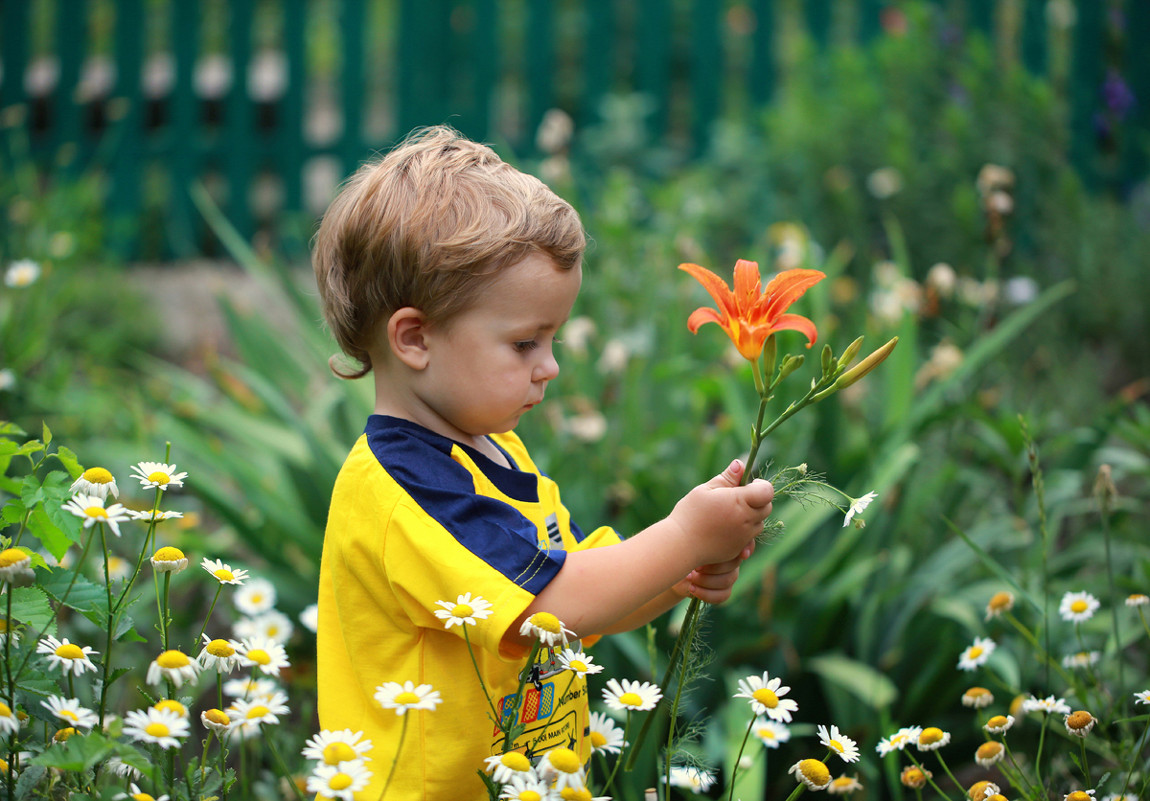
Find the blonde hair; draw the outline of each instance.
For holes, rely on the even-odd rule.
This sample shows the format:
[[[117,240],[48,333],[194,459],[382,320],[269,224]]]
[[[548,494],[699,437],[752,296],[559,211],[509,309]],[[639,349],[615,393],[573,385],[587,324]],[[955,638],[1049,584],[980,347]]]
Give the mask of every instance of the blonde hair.
[[[446,323],[474,299],[478,286],[495,273],[535,252],[547,255],[559,268],[570,269],[580,263],[586,240],[576,211],[535,177],[522,173],[501,160],[489,147],[471,141],[447,126],[416,130],[386,156],[363,165],[347,181],[325,213],[314,241],[312,256],[324,317],[342,351],[360,366],[351,373],[341,372],[331,360],[332,371],[344,378],[360,378],[372,369],[369,353],[380,322],[402,307],[416,307],[434,323]]]

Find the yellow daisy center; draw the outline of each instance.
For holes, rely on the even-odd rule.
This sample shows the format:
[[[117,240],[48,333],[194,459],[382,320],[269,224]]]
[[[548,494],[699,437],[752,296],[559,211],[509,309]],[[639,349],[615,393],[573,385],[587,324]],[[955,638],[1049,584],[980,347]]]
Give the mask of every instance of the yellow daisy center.
[[[996,741],[990,741],[980,745],[976,751],[976,758],[984,759],[990,759],[995,757],[1003,751],[1003,745]]]
[[[509,769],[518,772],[525,772],[531,770],[531,762],[521,753],[512,751],[504,754],[501,758],[500,763]]]
[[[57,711],[58,717],[70,719],[74,722],[78,722],[78,715],[71,710],[67,709],[61,709]]]
[[[265,666],[271,663],[271,658],[265,649],[252,649],[246,653],[247,658],[256,663]]]
[[[619,696],[619,703],[626,706],[638,707],[642,705],[642,698],[637,693],[631,692],[626,692]]]
[[[569,667],[573,670],[579,672],[585,672],[587,669],[587,664],[581,660],[571,660],[569,663]]]
[[[323,750],[323,759],[326,764],[333,765],[357,759],[357,752],[346,743],[342,742],[335,742],[326,746]]]
[[[235,655],[235,650],[228,641],[221,639],[214,639],[208,643],[206,650],[209,655],[219,658],[227,658]]]
[[[160,738],[170,736],[170,730],[168,726],[159,722],[152,722],[145,728],[145,732],[151,737]]]
[[[269,714],[270,710],[266,706],[259,705],[249,708],[246,716],[248,720],[253,720],[265,717]]]
[[[968,650],[968,658],[973,659],[977,658],[983,654],[983,648],[979,646],[971,646]]]
[[[1088,608],[1088,604],[1085,600],[1077,599],[1070,604],[1070,610],[1075,613],[1084,613]]]
[[[9,548],[0,552],[0,567],[9,567],[29,560],[27,554],[21,550],[16,548]]]
[[[560,797],[565,801],[592,801],[592,797],[589,790],[585,788],[579,788],[565,787],[560,793]]]
[[[90,506],[85,508],[85,513],[88,517],[95,518],[100,518],[107,519],[107,512],[102,506]]]
[[[156,551],[153,558],[157,561],[168,562],[174,562],[179,561],[185,558],[185,554],[180,549],[170,546],[165,546]]]
[[[466,618],[472,616],[474,612],[473,608],[469,605],[465,604],[456,604],[451,611],[451,615],[456,618]]]
[[[86,470],[81,476],[84,480],[94,484],[107,484],[114,483],[114,478],[111,472],[104,468],[100,467],[93,467]]]
[[[186,667],[190,664],[187,656],[178,650],[169,650],[163,652],[157,657],[156,662],[161,668],[168,669],[178,669]]]
[[[182,717],[187,717],[187,710],[183,704],[173,699],[162,699],[152,707],[159,711],[171,711]]]
[[[920,786],[925,782],[925,776],[920,768],[914,767],[909,767],[903,770],[901,777],[903,784],[911,787]]]
[[[220,568],[212,573],[220,582],[231,581],[235,579],[233,572],[224,568]]]
[[[908,735],[904,734],[896,734],[891,736],[890,741],[891,746],[898,746],[904,743],[909,739]]]
[[[1008,721],[1006,717],[1002,715],[997,715],[990,718],[987,722],[987,726],[994,728],[999,728],[1006,725]]]
[[[80,647],[71,643],[65,643],[58,647],[54,652],[56,656],[66,659],[75,660],[84,659],[85,655]]]
[[[779,698],[775,692],[765,687],[754,691],[752,697],[758,702],[769,709],[773,709],[777,707],[779,702]]]
[[[600,748],[607,744],[608,740],[601,732],[593,731],[590,736],[591,744],[593,748]]]
[[[1083,791],[1073,791],[1066,796],[1066,801],[1092,801],[1092,797],[1087,793]]]
[[[1072,729],[1079,730],[1087,727],[1094,721],[1093,717],[1088,711],[1075,711],[1066,718],[1066,726]]]
[[[148,481],[160,484],[165,484],[169,483],[171,479],[168,473],[161,471],[154,471],[147,476]]]
[[[581,769],[582,764],[577,754],[570,749],[560,747],[550,751],[548,759],[551,765],[557,770],[563,773],[571,774],[576,773]]]
[[[7,633],[8,629],[8,624],[6,620],[0,618],[0,633]]]
[[[562,627],[560,622],[557,617],[549,613],[543,612],[539,612],[531,616],[530,621],[532,625],[538,628],[551,633],[560,633]]]
[[[253,605],[258,606],[262,604],[264,600],[264,595],[258,592],[253,592],[249,597],[249,602]]]
[[[5,717],[3,718],[11,717],[12,713],[10,707],[6,703],[0,702],[0,717]]]
[[[154,797],[147,793],[141,792],[140,793],[136,793],[129,796],[135,801],[155,801]]]
[[[757,730],[757,734],[760,738],[772,740],[776,739],[776,734],[774,730],[768,727],[762,727]]]
[[[919,737],[919,742],[923,744],[931,744],[939,742],[943,739],[944,734],[942,730],[936,727],[928,727],[922,731]]]
[[[806,779],[815,784],[820,786],[829,783],[831,778],[828,769],[824,763],[819,760],[811,759],[805,759],[800,762],[799,767],[799,771]]]
[[[344,790],[351,786],[353,782],[353,778],[349,774],[340,772],[333,775],[329,781],[329,788],[333,790],[340,791]]]
[[[230,717],[220,709],[214,708],[205,711],[204,715],[205,719],[218,725],[223,725],[225,726],[230,724]]]
[[[990,782],[983,780],[972,785],[968,790],[968,798],[972,801],[981,801],[985,798],[987,789],[990,783]]]
[[[516,798],[520,801],[541,801],[542,797],[539,793],[533,790],[523,790]]]
[[[837,740],[832,739],[828,741],[828,747],[837,752],[841,754],[845,750],[843,745]]]
[[[76,734],[76,729],[72,727],[66,727],[60,729],[53,735],[53,739],[58,742],[64,742],[73,735]]]
[[[409,705],[418,703],[421,698],[413,692],[405,691],[395,695],[394,702],[398,704]]]

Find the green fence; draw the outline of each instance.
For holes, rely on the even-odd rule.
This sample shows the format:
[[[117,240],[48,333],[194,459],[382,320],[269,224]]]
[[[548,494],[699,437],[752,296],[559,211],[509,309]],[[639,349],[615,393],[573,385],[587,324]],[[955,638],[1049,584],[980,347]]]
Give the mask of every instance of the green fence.
[[[363,160],[417,125],[449,122],[469,134],[529,155],[539,121],[550,108],[564,109],[580,126],[594,121],[606,95],[640,92],[652,99],[651,133],[695,153],[705,149],[712,120],[768,102],[787,74],[790,44],[803,34],[818,47],[842,46],[898,32],[899,3],[866,0],[200,0],[0,0],[0,119],[9,144],[0,149],[0,168],[12,154],[11,137],[21,137],[49,176],[95,167],[108,172],[111,231],[126,256],[191,255],[208,243],[186,188],[197,180],[209,187],[244,236],[277,235],[289,220],[302,231],[326,202],[335,183]],[[1131,100],[1150,98],[1150,0],[939,0],[934,4],[956,32],[988,34],[1003,62],[1015,61],[1047,76],[1068,101],[1075,160],[1089,177],[1104,126],[1120,115],[1127,129],[1149,129],[1146,105]],[[1144,143],[1127,136],[1118,172],[1131,179],[1145,173]]]

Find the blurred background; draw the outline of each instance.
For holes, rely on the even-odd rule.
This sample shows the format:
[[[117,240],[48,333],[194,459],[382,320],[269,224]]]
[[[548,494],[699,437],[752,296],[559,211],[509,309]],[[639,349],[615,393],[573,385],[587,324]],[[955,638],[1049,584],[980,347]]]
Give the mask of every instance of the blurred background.
[[[981,737],[956,703],[970,679],[954,670],[961,649],[989,630],[981,609],[1007,573],[1021,586],[1042,590],[1040,518],[1048,525],[1052,588],[1081,589],[1105,577],[1093,479],[1107,463],[1120,492],[1111,523],[1120,590],[1146,592],[1150,575],[1145,539],[1150,452],[1150,322],[1146,270],[1150,260],[1150,4],[1141,0],[378,0],[4,0],[0,17],[0,416],[37,435],[43,422],[87,464],[119,472],[170,447],[197,504],[174,544],[223,550],[275,579],[292,613],[312,602],[330,485],[370,406],[369,385],[336,381],[326,368],[335,348],[320,323],[306,248],[341,179],[416,126],[448,122],[544,180],[579,208],[591,239],[583,293],[564,339],[558,390],[519,429],[584,528],[608,522],[628,534],[664,515],[685,491],[745,451],[755,401],[749,372],[716,329],[688,335],[684,321],[707,297],[675,266],[691,260],[727,276],[737,257],[758,261],[763,271],[814,266],[829,274],[798,306],[837,352],[865,333],[867,350],[898,334],[896,354],[865,382],[783,425],[766,446],[777,468],[802,462],[854,496],[879,491],[864,529],[843,528],[833,507],[778,504],[787,531],[748,563],[735,600],[710,615],[711,677],[691,696],[694,709],[722,710],[700,729],[698,756],[722,766],[746,721],[721,705],[739,675],[769,669],[793,687],[806,723],[834,721],[868,750],[898,725],[956,723],[959,742]],[[598,647],[616,677],[653,674],[645,633]],[[1000,647],[989,666],[1002,687],[1038,686],[1025,648]],[[858,767],[874,797],[899,797],[897,769],[872,757]],[[747,775],[766,797],[785,797],[790,753]],[[1045,468],[1044,506],[1031,489],[1035,464]],[[313,644],[298,634],[294,646],[305,664]],[[208,601],[194,596],[185,603],[191,616]],[[1023,423],[1040,457],[1029,460]],[[802,351],[784,332],[781,348]]]

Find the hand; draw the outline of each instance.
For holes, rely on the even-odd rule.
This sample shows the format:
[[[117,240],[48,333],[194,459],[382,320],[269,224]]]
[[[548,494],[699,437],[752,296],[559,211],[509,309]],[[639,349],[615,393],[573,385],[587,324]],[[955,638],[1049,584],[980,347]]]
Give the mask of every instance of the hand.
[[[668,519],[677,524],[683,534],[682,538],[697,558],[693,560],[696,564],[714,565],[729,562],[737,558],[762,531],[763,522],[772,510],[773,488],[769,482],[758,478],[744,486],[738,485],[745,469],[741,461],[732,462],[724,472],[707,482],[694,488],[677,504]]]
[[[735,559],[719,563],[704,565],[694,570],[680,582],[675,585],[673,589],[680,597],[692,597],[709,604],[720,604],[729,599],[733,587],[738,578],[740,564],[754,552],[755,542],[751,541]]]

